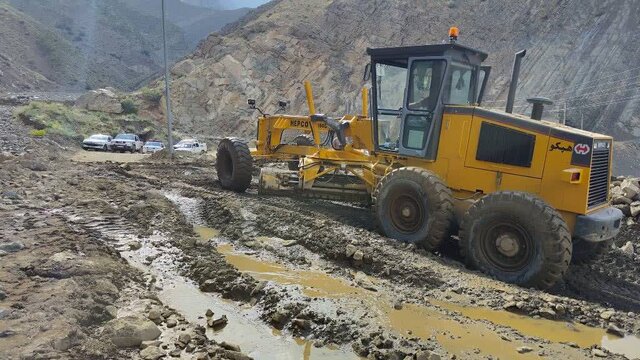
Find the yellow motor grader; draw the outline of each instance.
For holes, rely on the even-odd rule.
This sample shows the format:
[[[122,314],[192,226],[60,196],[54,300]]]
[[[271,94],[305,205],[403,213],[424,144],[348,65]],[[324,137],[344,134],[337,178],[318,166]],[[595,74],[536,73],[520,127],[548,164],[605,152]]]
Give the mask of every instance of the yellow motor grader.
[[[468,265],[500,280],[528,287],[548,288],[562,278],[571,262],[587,262],[609,246],[619,231],[623,213],[609,204],[609,183],[611,175],[612,138],[540,119],[548,99],[532,97],[533,110],[530,117],[512,114],[520,65],[526,51],[516,53],[506,111],[489,110],[480,106],[491,68],[482,65],[488,54],[457,43],[457,29],[451,28],[450,42],[434,45],[367,49],[371,61],[366,67],[364,81],[370,81],[370,95],[366,86],[362,93],[362,113],[335,118],[316,113],[311,86],[307,81],[305,86],[310,115],[268,115],[260,111],[254,150],[250,150],[246,142],[236,138],[224,138],[218,146],[216,168],[223,189],[243,192],[251,185],[253,161],[288,162],[288,168],[261,168],[258,193],[286,193],[349,201],[370,201],[379,230],[389,238],[435,250],[445,241],[457,240]],[[248,100],[249,106],[258,110],[255,100]],[[283,110],[288,103],[280,101]]]

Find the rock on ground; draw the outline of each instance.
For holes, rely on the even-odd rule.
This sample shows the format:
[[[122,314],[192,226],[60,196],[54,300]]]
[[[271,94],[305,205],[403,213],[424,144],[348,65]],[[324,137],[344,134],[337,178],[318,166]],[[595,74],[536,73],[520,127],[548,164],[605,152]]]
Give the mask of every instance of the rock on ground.
[[[106,89],[99,89],[90,91],[78,99],[75,104],[76,107],[92,111],[97,111],[116,114],[119,114],[123,112],[121,101],[113,91]]]
[[[109,340],[115,345],[120,348],[139,347],[143,341],[149,341],[157,339],[161,333],[160,329],[151,321],[139,317],[131,316],[124,317],[112,320],[105,325],[105,331]]]

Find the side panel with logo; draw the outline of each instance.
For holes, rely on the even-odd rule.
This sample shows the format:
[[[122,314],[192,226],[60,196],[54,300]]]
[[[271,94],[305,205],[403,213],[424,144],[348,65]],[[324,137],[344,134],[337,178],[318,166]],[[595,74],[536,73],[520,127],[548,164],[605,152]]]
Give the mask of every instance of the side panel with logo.
[[[588,167],[591,165],[591,161],[593,145],[593,139],[587,138],[581,138],[583,139],[578,139],[573,148],[573,152],[571,164],[575,165]]]
[[[555,136],[550,137],[541,190],[541,196],[549,202],[554,207],[560,210],[576,213],[585,213],[587,208],[587,197],[589,184],[588,180],[589,170],[593,140],[588,138],[568,135],[563,137]],[[567,171],[575,171],[580,171],[581,181],[575,184],[568,181]],[[569,140],[568,137],[574,137]]]

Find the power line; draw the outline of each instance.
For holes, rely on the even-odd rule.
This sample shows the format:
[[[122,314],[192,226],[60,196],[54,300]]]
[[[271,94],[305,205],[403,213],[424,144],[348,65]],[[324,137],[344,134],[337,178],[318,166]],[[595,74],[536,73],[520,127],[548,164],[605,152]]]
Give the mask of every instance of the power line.
[[[599,103],[582,105],[580,106],[568,107],[567,110],[572,109],[585,108],[590,107],[601,106],[605,106],[613,104],[631,100],[640,99],[640,95],[636,95],[632,96],[611,101],[603,102]],[[562,111],[564,110],[550,110],[548,111],[555,112]]]
[[[594,88],[609,84],[617,84],[628,83],[630,80],[640,78],[640,74],[624,79],[620,79],[597,84],[588,86],[578,87],[573,90],[564,92],[552,91],[543,93],[546,95],[554,95],[558,94],[562,95],[572,93],[577,93],[583,90]],[[486,101],[486,103],[503,103],[507,100],[494,100],[492,101]],[[589,94],[601,92],[607,90],[605,89],[601,89],[599,90],[591,91],[584,94]],[[612,86],[607,88],[608,89],[612,89],[618,86],[610,85]],[[525,100],[527,99],[522,97],[515,100]],[[589,82],[599,81],[599,79],[593,79]],[[558,100],[563,100],[566,98],[562,98]],[[640,69],[640,67],[633,69]],[[575,97],[581,97],[580,95]],[[568,89],[569,87],[563,88]],[[621,75],[620,74],[615,75]]]

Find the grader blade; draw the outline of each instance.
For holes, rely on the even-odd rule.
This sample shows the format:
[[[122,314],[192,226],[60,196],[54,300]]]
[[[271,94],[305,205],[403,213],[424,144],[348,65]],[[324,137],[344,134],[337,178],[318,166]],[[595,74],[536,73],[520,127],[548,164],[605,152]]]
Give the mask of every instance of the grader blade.
[[[330,200],[363,203],[368,203],[370,200],[370,196],[365,187],[355,176],[336,174],[326,175],[319,177],[313,182],[311,187],[307,186],[303,188],[303,183],[300,178],[298,172],[272,168],[262,168],[260,175],[258,192],[262,195],[273,195]]]

